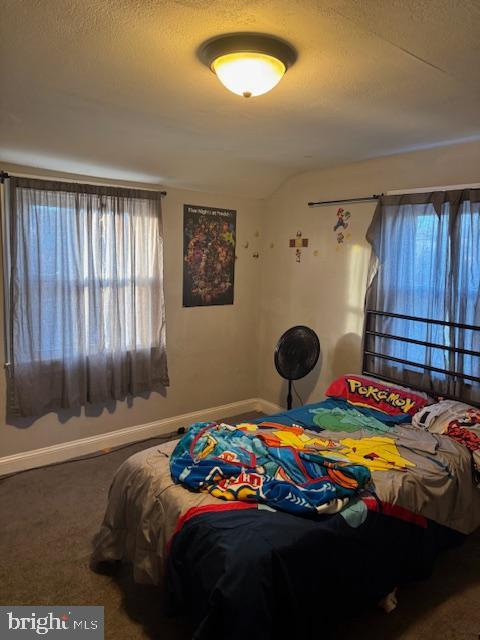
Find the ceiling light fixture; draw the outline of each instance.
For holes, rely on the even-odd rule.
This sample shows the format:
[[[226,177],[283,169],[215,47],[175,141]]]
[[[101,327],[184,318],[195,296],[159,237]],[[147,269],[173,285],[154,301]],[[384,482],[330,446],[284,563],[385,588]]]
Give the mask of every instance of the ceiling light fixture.
[[[268,35],[248,33],[237,33],[219,36],[211,39],[202,44],[198,52],[200,60],[214,72],[225,87],[237,95],[248,97],[261,95],[271,90],[276,86],[290,66],[295,62],[297,55],[293,47],[283,40]]]

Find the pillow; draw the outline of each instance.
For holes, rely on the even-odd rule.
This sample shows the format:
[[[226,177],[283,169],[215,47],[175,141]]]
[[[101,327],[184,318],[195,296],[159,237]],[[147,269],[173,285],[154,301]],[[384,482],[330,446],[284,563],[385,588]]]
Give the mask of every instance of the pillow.
[[[406,415],[413,416],[417,411],[434,402],[427,394],[404,387],[387,383],[376,379],[353,374],[348,374],[333,381],[326,392],[326,396],[343,399],[353,405],[371,408],[389,415]]]

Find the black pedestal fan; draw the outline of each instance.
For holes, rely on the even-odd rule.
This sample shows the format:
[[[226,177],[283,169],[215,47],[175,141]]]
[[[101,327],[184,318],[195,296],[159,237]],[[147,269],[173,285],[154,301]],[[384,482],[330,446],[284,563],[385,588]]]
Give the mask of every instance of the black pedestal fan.
[[[292,381],[300,379],[307,375],[315,366],[318,360],[320,353],[320,343],[317,335],[311,328],[301,325],[297,325],[287,330],[280,338],[276,346],[274,357],[275,366],[279,374],[288,381],[287,410],[292,409]]]

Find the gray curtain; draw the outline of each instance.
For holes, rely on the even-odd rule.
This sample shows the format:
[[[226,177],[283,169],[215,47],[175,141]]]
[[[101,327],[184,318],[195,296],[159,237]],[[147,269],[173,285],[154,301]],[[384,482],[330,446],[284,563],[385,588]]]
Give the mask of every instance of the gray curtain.
[[[387,196],[381,197],[366,236],[372,247],[369,282],[366,298],[366,308],[382,311],[451,322],[480,326],[480,189]],[[445,375],[443,371],[448,370],[474,377],[480,377],[480,358],[443,349],[375,337],[369,341],[375,350],[397,358],[429,365],[442,371],[428,371],[421,368],[372,357],[368,358],[368,369],[379,376],[400,378],[407,384],[429,390],[434,393],[447,395],[480,402],[480,388],[478,382]],[[480,352],[480,332],[379,316],[374,319],[371,329],[449,347],[454,347]]]
[[[17,178],[10,178],[9,218],[10,286],[7,320],[9,335],[9,359],[7,412],[9,416],[36,416],[60,409],[70,409],[90,403],[103,404],[152,391],[168,385],[165,315],[163,287],[163,249],[160,193],[155,192]]]

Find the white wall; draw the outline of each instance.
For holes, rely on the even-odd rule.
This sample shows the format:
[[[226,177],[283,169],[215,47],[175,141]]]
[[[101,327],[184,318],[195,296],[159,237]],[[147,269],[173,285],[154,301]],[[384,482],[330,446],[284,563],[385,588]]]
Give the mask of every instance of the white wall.
[[[129,402],[119,402],[109,409],[91,408],[76,413],[64,412],[59,416],[51,413],[33,422],[24,420],[11,424],[5,423],[5,381],[2,373],[0,387],[0,414],[3,422],[0,426],[0,457],[135,425],[256,396],[258,385],[256,362],[258,349],[257,342],[258,297],[259,293],[259,262],[251,254],[260,247],[261,237],[255,237],[260,225],[263,202],[224,195],[169,189],[168,194],[163,200],[163,213],[165,258],[164,262],[168,359],[171,385],[165,397],[153,392],[148,399],[136,398]],[[237,252],[234,305],[224,306],[189,308],[182,308],[183,233],[183,203],[237,209]],[[249,249],[242,248],[248,240]]]
[[[285,400],[284,387],[273,367],[273,349],[280,334],[294,324],[307,324],[316,330],[321,340],[323,362],[297,386],[305,401],[319,399],[331,379],[346,372],[359,370],[365,284],[369,255],[365,234],[375,206],[368,203],[345,206],[352,212],[345,245],[337,250],[336,235],[333,230],[338,207],[308,208],[307,201],[361,196],[397,189],[480,182],[480,141],[387,157],[330,169],[308,172],[290,179],[266,202],[223,195],[169,189],[163,207],[165,242],[165,282],[168,354],[171,385],[165,397],[153,392],[149,399],[136,398],[129,402],[118,403],[109,409],[83,409],[77,414],[50,414],[30,423],[5,424],[5,386],[3,376],[0,381],[0,457],[218,405],[252,397],[261,397],[277,403]],[[237,255],[234,306],[182,309],[182,224],[184,203],[237,209]],[[288,240],[294,237],[298,229],[309,239],[309,248],[303,250],[301,263],[295,263],[295,250],[288,247]],[[258,250],[261,257],[256,261],[251,255]]]
[[[285,389],[273,365],[274,346],[281,333],[294,324],[307,324],[317,331],[321,342],[323,360],[312,373],[297,385],[303,399],[319,400],[330,380],[344,373],[359,371],[365,287],[370,249],[364,237],[376,205],[369,203],[341,205],[352,214],[347,232],[350,236],[339,250],[333,230],[338,206],[309,208],[306,202],[368,195],[399,189],[480,182],[480,141],[385,157],[335,168],[304,173],[289,180],[267,201],[264,219],[264,242],[260,260],[262,268],[262,288],[260,317],[259,396],[274,402],[285,402]],[[298,229],[309,239],[309,248],[302,250],[301,264],[295,262],[295,250],[288,247],[288,240],[294,237]]]

